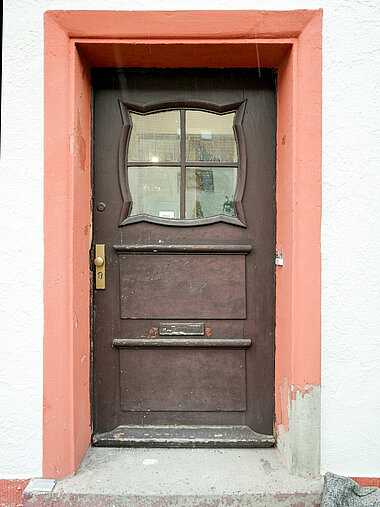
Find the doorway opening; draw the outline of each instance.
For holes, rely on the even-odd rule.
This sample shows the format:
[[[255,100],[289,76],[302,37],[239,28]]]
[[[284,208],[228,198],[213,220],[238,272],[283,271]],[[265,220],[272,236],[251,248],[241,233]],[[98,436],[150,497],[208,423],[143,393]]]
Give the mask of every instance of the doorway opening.
[[[62,477],[75,473],[90,443],[89,362],[90,355],[89,322],[89,276],[88,253],[91,242],[91,180],[90,176],[91,146],[91,67],[213,67],[278,68],[277,125],[277,248],[283,255],[283,266],[276,268],[276,352],[275,393],[277,445],[292,472],[319,474],[319,423],[321,283],[320,233],[321,213],[322,10],[270,11],[182,11],[174,12],[87,11],[49,11],[45,13],[45,162],[44,185],[45,190],[44,219],[44,363],[43,472],[45,477]],[[66,253],[67,262],[62,263],[62,252]]]
[[[94,445],[122,446],[273,446],[274,400],[275,244],[276,72],[270,69],[194,69],[95,69],[92,73],[93,98],[94,249],[102,249],[103,257],[94,256],[97,266],[94,280],[93,389]]]

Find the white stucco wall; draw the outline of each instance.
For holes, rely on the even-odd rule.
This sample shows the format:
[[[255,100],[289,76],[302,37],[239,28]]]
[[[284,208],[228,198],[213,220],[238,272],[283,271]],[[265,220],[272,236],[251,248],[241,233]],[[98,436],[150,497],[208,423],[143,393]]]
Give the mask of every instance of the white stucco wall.
[[[2,302],[0,306],[0,478],[21,478],[41,475],[42,451],[43,258],[43,11],[53,9],[167,9],[275,9],[324,8],[323,47],[323,214],[322,233],[323,279],[322,319],[322,470],[353,476],[380,476],[380,450],[377,432],[380,419],[380,302],[380,236],[379,231],[380,211],[380,3],[376,0],[285,0],[209,0],[206,7],[203,0],[167,0],[163,3],[151,0],[29,0],[25,2],[5,0],[4,21],[2,109],[2,141],[0,203],[2,253]]]

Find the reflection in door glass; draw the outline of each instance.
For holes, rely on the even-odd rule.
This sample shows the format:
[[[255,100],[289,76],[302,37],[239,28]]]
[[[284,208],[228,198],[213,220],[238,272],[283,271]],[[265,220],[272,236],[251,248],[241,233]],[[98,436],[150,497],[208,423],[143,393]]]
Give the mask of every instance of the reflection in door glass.
[[[180,167],[159,167],[155,166],[145,167],[135,167],[128,168],[128,174],[129,186],[132,198],[132,208],[131,215],[147,214],[163,218],[180,218],[180,193],[179,189],[180,171]]]
[[[144,214],[167,219],[199,219],[219,215],[236,216],[234,197],[236,191],[238,167],[238,152],[234,129],[235,111],[223,114],[208,111],[191,109],[185,110],[174,109],[143,114],[130,111],[131,128],[126,157],[127,175],[132,204],[130,215],[139,215]]]
[[[178,162],[180,159],[180,113],[178,109],[174,111],[158,112],[143,115],[130,112],[132,127],[128,150],[127,160],[139,162]]]
[[[191,161],[224,162],[237,162],[237,151],[235,137],[233,129],[233,124],[235,112],[222,115],[203,111],[186,111],[186,160]]]
[[[236,216],[234,201],[234,196],[236,187],[237,171],[237,167],[217,167],[209,168],[193,167],[186,170],[186,219],[193,219],[202,218],[220,214],[234,216]]]

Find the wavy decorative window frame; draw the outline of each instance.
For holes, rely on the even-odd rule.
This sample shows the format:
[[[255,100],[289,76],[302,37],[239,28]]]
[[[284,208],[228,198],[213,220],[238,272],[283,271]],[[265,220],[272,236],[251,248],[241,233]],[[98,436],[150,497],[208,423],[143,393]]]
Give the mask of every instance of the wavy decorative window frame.
[[[246,101],[222,105],[201,101],[179,101],[150,103],[143,106],[124,102],[119,99],[119,103],[123,124],[119,145],[118,161],[119,181],[123,202],[119,223],[119,227],[140,222],[147,222],[170,226],[196,226],[212,224],[222,222],[243,227],[246,227],[242,201],[245,187],[247,158],[245,140],[242,125]],[[147,214],[142,214],[130,216],[132,205],[132,198],[128,181],[128,163],[126,157],[132,127],[132,123],[129,112],[135,112],[139,114],[144,114],[174,110],[197,110],[219,114],[223,114],[235,112],[233,127],[237,148],[237,180],[234,198],[236,217],[223,214],[219,214],[207,217],[192,219],[181,218],[177,219],[159,217]],[[184,175],[185,165],[182,160],[181,165],[181,175]],[[183,183],[184,176],[180,176]]]

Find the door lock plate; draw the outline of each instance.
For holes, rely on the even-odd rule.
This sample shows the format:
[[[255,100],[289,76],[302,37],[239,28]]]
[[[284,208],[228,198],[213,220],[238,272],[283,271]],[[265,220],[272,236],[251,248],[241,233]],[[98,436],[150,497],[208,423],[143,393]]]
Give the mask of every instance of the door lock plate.
[[[95,276],[96,284],[95,282],[96,289],[106,289],[105,280],[105,244],[95,244],[95,256],[94,260],[95,268]]]

